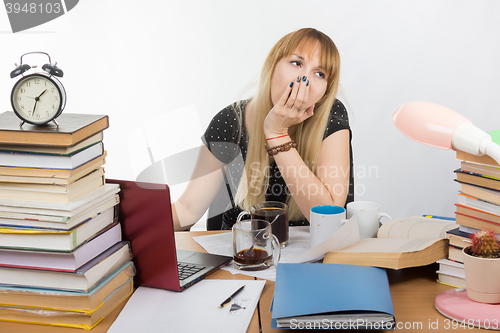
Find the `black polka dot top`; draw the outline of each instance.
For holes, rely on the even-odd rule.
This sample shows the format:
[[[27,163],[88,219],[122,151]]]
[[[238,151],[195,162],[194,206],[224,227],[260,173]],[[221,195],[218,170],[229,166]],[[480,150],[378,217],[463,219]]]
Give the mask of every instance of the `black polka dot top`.
[[[246,159],[248,144],[248,137],[245,125],[245,110],[248,100],[242,101],[239,108],[235,103],[228,106],[215,115],[211,121],[202,137],[202,141],[215,157],[227,165],[227,181],[233,196],[235,195],[244,169],[244,162]],[[266,192],[266,201],[275,201],[286,202],[290,194],[285,182],[275,162],[270,165],[270,171],[269,186]],[[342,129],[350,129],[347,111],[343,104],[337,99],[332,107],[329,119],[325,129],[324,139],[330,135]],[[232,225],[236,222],[236,218],[241,210],[239,207],[232,207],[230,206],[223,216],[223,229],[230,229]],[[349,192],[346,203],[353,201],[353,187],[354,185],[353,176],[352,157],[351,159],[351,168]],[[309,225],[308,221],[304,219],[301,221],[290,221],[290,225]],[[241,131],[239,124],[241,118]]]

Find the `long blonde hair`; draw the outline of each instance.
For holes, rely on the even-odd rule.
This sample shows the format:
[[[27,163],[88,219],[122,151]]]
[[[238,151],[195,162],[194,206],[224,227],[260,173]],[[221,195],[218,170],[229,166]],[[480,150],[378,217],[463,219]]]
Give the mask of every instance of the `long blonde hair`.
[[[263,130],[264,121],[268,113],[273,107],[271,96],[271,81],[276,64],[284,57],[291,56],[296,50],[312,52],[317,43],[321,46],[321,55],[320,62],[327,78],[327,88],[324,96],[315,104],[314,115],[298,126],[293,138],[298,144],[297,148],[298,152],[310,170],[314,171],[331,108],[335,100],[337,94],[340,71],[340,58],[337,48],[331,39],[323,33],[313,28],[302,28],[281,38],[269,53],[262,68],[256,95],[252,99],[252,125],[250,129],[247,154],[244,172],[236,193],[235,200],[242,209],[248,210],[255,204],[265,200],[265,194],[268,186],[269,172],[269,157],[264,147],[266,140]],[[294,199],[289,195],[289,220],[298,220],[304,217]]]

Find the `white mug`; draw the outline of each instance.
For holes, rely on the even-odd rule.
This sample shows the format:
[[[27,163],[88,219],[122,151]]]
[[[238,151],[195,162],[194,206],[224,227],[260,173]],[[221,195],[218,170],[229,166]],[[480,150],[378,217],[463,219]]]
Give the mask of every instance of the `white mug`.
[[[316,206],[310,209],[310,246],[311,248],[321,243],[327,239],[333,234],[346,222],[345,215],[346,211],[343,207],[330,205],[324,205],[322,206]]]
[[[365,201],[355,201],[347,204],[347,218],[351,218],[352,216],[356,216],[359,228],[360,239],[369,238],[373,238],[377,237],[377,233],[379,228],[381,218],[386,217],[390,220],[392,219],[389,215],[384,213],[380,213],[380,208],[379,204],[373,202]]]

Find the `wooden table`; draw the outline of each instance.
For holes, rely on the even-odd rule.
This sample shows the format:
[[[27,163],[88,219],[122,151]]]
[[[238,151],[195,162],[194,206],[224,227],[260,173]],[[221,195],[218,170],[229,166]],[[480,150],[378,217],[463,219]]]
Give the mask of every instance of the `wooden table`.
[[[397,325],[395,331],[414,332],[480,332],[478,328],[469,329],[458,326],[454,329],[450,320],[443,316],[435,309],[434,302],[436,296],[440,293],[451,288],[436,282],[436,276],[437,264],[427,266],[398,270],[388,270],[389,281]],[[0,322],[0,332],[5,333],[17,332],[28,333],[71,333],[86,332],[81,329],[76,329],[35,325]],[[274,282],[267,281],[259,303],[260,315],[260,326],[263,332],[284,332],[288,330],[274,330],[270,328],[271,318],[270,306],[274,291]],[[217,233],[217,231],[199,231],[195,232],[176,232],[176,244],[179,249],[183,249],[204,252],[203,248],[194,241],[192,237]],[[122,309],[125,304],[125,301],[90,332],[95,333],[102,333],[107,331]],[[235,275],[221,269],[208,277],[214,279],[254,279],[251,277],[239,274]],[[259,311],[256,310],[247,332],[259,332]]]

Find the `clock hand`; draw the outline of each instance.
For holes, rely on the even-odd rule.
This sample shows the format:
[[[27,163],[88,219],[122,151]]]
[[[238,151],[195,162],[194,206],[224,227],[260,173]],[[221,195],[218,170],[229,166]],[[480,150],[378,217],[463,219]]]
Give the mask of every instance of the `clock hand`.
[[[34,107],[33,108],[32,115],[33,117],[36,109],[37,103],[39,99],[37,96],[35,99]]]
[[[45,93],[47,89],[45,89],[39,96],[34,98],[35,100],[35,102],[34,107],[32,113],[32,115],[33,117],[36,109],[37,103],[40,99],[41,96]]]

